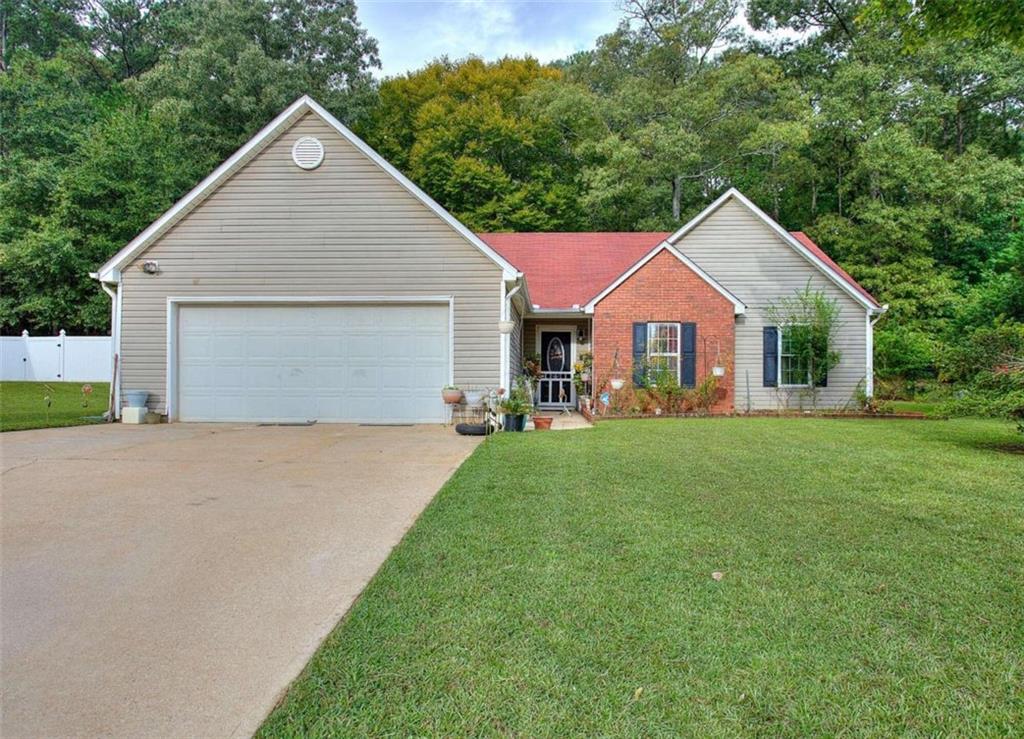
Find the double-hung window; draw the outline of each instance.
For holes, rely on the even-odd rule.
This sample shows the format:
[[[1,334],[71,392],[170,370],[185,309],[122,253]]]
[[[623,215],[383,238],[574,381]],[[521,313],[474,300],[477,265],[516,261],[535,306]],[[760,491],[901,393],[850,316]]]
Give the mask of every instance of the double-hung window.
[[[656,381],[657,375],[663,371],[670,371],[678,382],[680,363],[680,323],[647,323],[647,349],[648,373],[651,381]]]
[[[805,387],[810,385],[810,370],[805,357],[796,353],[795,345],[799,342],[801,332],[805,332],[809,330],[807,326],[799,325],[792,325],[779,328],[778,334],[779,348],[778,353],[779,369],[778,376],[780,386]]]

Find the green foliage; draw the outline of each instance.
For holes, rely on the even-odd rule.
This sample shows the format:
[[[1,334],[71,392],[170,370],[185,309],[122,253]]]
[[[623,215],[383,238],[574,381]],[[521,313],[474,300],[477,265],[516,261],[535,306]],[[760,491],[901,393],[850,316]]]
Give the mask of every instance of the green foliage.
[[[1024,4],[1011,0],[869,0],[864,13],[866,18],[881,18],[900,24],[902,36],[910,49],[918,46],[933,37],[976,41],[987,43],[1003,41],[1010,42],[1018,48],[1024,48]]]
[[[525,375],[521,375],[516,378],[515,385],[504,399],[500,403],[499,408],[502,413],[513,416],[528,415],[533,411],[533,390],[532,385]]]
[[[917,380],[933,376],[935,367],[936,341],[923,332],[907,328],[899,324],[883,323],[875,330],[874,337],[875,349],[874,356],[876,373],[887,378],[900,378],[904,380]]]
[[[955,415],[974,415],[1006,417],[1017,421],[1019,429],[1024,434],[1024,324],[1017,322],[1000,322],[992,326],[979,327],[952,344],[943,357],[941,368],[944,378],[955,383],[958,389],[955,395],[946,405],[946,412]]]
[[[551,118],[538,111],[527,95],[536,86],[561,79],[561,73],[532,59],[503,59],[490,64],[472,57],[457,64],[442,59],[415,73],[386,81],[381,85],[378,105],[366,130],[367,140],[469,226],[477,230],[572,230],[580,226],[580,195],[573,153],[564,147],[560,132]]]
[[[838,365],[842,355],[835,348],[835,337],[839,327],[839,307],[836,300],[828,297],[823,291],[812,289],[810,281],[803,288],[794,294],[771,303],[766,309],[767,319],[785,333],[788,348],[798,366],[807,368],[808,384],[812,393],[825,379],[829,371]]]

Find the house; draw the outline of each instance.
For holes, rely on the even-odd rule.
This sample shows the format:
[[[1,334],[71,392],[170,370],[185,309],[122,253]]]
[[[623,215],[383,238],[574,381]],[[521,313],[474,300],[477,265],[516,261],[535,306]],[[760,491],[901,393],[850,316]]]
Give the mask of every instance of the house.
[[[510,387],[526,353],[538,353],[544,365],[538,396],[542,407],[575,402],[571,362],[585,351],[593,352],[595,378],[627,377],[650,356],[674,370],[684,385],[693,385],[719,366],[725,393],[718,410],[773,408],[785,403],[800,378],[787,362],[784,339],[767,322],[766,305],[810,283],[838,301],[842,318],[837,342],[842,361],[831,372],[818,402],[834,406],[847,402],[860,384],[871,391],[872,324],[883,308],[803,234],[787,232],[735,189],[727,192],[676,233],[477,234],[470,231],[313,100],[303,96],[93,274],[112,298],[113,343],[118,361],[115,409],[125,390],[148,390],[150,408],[174,421],[240,421],[439,422],[446,417],[439,390],[446,384],[481,388]]]

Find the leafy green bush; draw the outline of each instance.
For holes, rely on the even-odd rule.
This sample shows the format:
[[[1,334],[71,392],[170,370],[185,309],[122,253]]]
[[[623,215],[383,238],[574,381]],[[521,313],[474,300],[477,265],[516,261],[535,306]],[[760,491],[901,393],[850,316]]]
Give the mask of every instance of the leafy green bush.
[[[901,326],[883,325],[874,334],[874,365],[877,376],[881,378],[897,378],[904,381],[913,381],[935,376],[935,341],[923,332]]]
[[[1003,321],[991,327],[979,328],[972,332],[960,343],[950,348],[943,360],[943,375],[959,384],[954,398],[946,404],[945,411],[952,415],[974,415],[1006,417],[1017,421],[1020,429],[1024,433],[1024,325],[1015,322]]]

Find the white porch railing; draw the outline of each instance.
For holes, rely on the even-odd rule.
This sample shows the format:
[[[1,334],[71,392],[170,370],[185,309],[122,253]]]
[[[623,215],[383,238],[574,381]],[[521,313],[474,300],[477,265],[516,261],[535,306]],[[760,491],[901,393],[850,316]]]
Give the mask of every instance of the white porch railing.
[[[537,399],[537,405],[543,407],[554,407],[573,406],[575,402],[575,389],[572,382],[573,372],[552,372],[542,372],[538,382]]]

